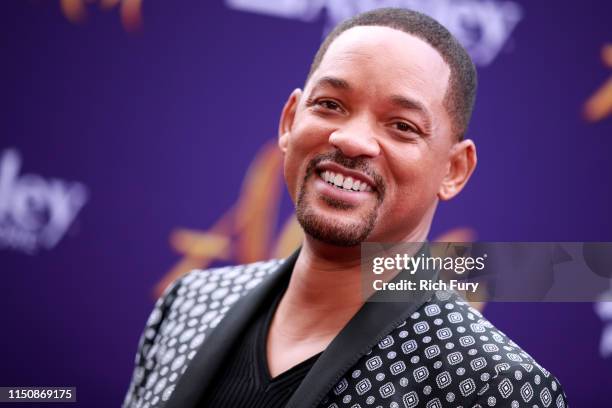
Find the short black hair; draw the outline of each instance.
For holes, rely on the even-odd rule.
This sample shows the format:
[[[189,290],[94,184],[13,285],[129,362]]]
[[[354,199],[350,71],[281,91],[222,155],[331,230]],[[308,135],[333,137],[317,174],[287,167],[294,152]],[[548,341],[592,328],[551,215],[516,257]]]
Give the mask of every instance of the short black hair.
[[[416,11],[399,8],[380,8],[359,14],[346,20],[335,27],[325,38],[318,50],[311,65],[306,81],[307,82],[319,66],[331,43],[341,34],[351,28],[359,26],[381,26],[396,29],[420,38],[437,50],[450,69],[450,75],[448,87],[446,91],[444,103],[452,122],[452,130],[458,140],[462,140],[467,129],[474,105],[477,85],[477,76],[475,67],[466,50],[447,29],[431,17]]]

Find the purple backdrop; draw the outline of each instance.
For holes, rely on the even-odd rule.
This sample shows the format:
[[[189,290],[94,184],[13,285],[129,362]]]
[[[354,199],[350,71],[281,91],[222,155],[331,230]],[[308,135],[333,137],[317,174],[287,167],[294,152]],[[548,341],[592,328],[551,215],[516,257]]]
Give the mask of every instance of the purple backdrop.
[[[74,25],[63,15],[58,2],[10,0],[0,4],[1,78],[0,150],[4,167],[0,167],[0,223],[4,249],[0,249],[0,268],[3,282],[0,347],[0,386],[77,386],[78,407],[118,407],[128,386],[138,337],[153,303],[153,288],[181,257],[169,245],[170,232],[179,227],[201,230],[209,229],[237,199],[249,164],[260,147],[275,138],[279,111],[292,89],[301,85],[327,22],[324,15],[311,19],[285,18],[237,9],[220,0],[143,1],[143,29],[131,34],[122,25],[117,8],[104,12],[90,4],[88,21]],[[473,229],[481,241],[612,241],[611,192],[612,115],[591,122],[583,116],[583,105],[611,76],[600,55],[604,45],[612,40],[612,4],[609,0],[543,3],[520,0],[520,19],[491,63],[479,67],[480,87],[470,133],[479,148],[479,163],[474,178],[459,198],[440,207],[432,237],[461,226]],[[599,347],[605,327],[612,324],[595,313],[594,304],[505,304],[488,304],[485,314],[502,330],[559,377],[573,406],[606,406],[612,381],[612,355]],[[24,213],[24,197],[57,203],[57,212],[41,206]],[[33,249],[17,240],[25,230],[42,240]],[[283,191],[281,221],[291,213],[290,201]],[[54,232],[60,241],[44,240]],[[8,170],[18,168],[17,174],[10,179]],[[51,217],[58,217],[58,226],[51,225]]]

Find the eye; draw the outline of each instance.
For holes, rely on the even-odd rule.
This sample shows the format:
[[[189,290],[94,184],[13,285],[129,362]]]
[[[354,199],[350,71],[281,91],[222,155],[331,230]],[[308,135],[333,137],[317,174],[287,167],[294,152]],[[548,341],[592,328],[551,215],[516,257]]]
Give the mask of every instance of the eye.
[[[326,99],[317,101],[318,105],[323,107],[323,108],[340,112],[344,111],[342,109],[342,108],[339,103],[336,102],[332,100],[331,100]]]
[[[402,132],[411,132],[418,133],[418,130],[412,125],[406,122],[394,122],[392,125],[398,130]]]

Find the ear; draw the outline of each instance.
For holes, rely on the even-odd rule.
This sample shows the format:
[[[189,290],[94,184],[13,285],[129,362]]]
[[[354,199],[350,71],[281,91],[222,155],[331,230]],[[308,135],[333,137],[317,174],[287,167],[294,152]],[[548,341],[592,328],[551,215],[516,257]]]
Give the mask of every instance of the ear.
[[[278,135],[278,145],[282,152],[285,153],[287,148],[289,135],[293,125],[297,108],[303,91],[297,87],[290,95],[283,108],[279,124]]]
[[[444,178],[438,194],[439,200],[449,200],[457,195],[467,183],[477,164],[477,159],[476,148],[474,142],[468,139],[455,143],[451,149],[447,173]]]

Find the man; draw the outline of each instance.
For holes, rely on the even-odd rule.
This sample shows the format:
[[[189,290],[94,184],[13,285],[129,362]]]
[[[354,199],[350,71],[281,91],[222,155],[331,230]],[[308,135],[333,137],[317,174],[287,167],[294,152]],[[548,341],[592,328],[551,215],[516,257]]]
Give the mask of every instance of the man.
[[[406,302],[364,302],[360,284],[360,242],[425,242],[438,201],[451,199],[463,189],[476,165],[475,143],[464,138],[474,101],[476,78],[475,68],[463,48],[441,25],[423,14],[399,9],[380,9],[355,16],[334,29],[325,40],[316,55],[303,90],[293,90],[282,112],[279,128],[279,146],[283,153],[286,184],[305,234],[303,245],[288,259],[192,272],[175,282],[158,301],[141,338],[133,378],[123,406],[127,407],[390,407],[566,406],[566,399],[557,380],[456,294],[449,292],[427,292]]]

